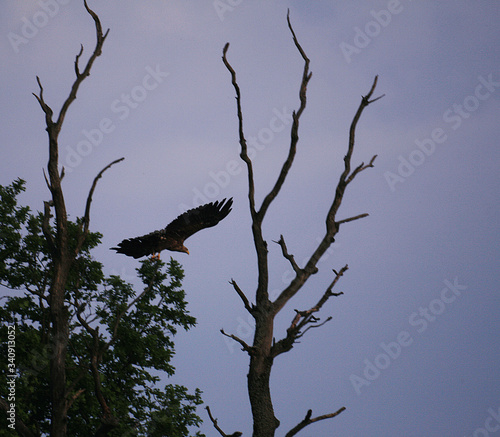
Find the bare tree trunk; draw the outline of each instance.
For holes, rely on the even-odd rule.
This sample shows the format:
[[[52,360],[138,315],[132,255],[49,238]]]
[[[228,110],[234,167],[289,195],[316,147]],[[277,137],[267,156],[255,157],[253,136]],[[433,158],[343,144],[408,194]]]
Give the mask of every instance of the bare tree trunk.
[[[62,437],[66,436],[67,423],[66,418],[66,406],[67,402],[66,381],[66,359],[69,334],[69,328],[68,321],[69,317],[68,310],[64,303],[64,299],[68,269],[67,262],[62,263],[56,263],[58,267],[55,272],[50,294],[50,310],[52,326],[52,339],[53,347],[50,365],[50,378],[52,414],[51,421],[51,437]]]
[[[270,390],[270,379],[273,362],[273,358],[271,355],[271,350],[273,334],[273,316],[269,313],[256,315],[256,325],[253,346],[255,354],[251,355],[248,376],[248,390],[252,413],[254,419],[253,432],[253,436],[266,437],[273,437],[276,429],[280,424],[279,420],[275,417]]]
[[[39,94],[34,94],[45,114],[46,128],[49,140],[49,154],[48,169],[49,177],[46,182],[51,194],[52,200],[45,203],[45,212],[42,227],[44,235],[50,248],[54,267],[54,273],[50,289],[50,307],[52,352],[50,360],[51,437],[65,437],[67,433],[67,411],[69,407],[68,394],[66,383],[66,361],[69,333],[69,311],[65,304],[65,296],[70,269],[83,244],[88,233],[89,223],[90,205],[95,184],[102,173],[95,180],[88,197],[84,216],[81,222],[79,236],[75,248],[70,248],[69,243],[67,213],[61,183],[64,176],[64,168],[59,175],[58,144],[58,136],[61,130],[68,108],[75,99],[80,85],[89,74],[94,61],[101,53],[102,47],[107,34],[103,34],[100,21],[96,14],[88,7],[86,0],[83,1],[87,11],[93,19],[96,27],[97,41],[96,46],[83,71],[79,70],[79,61],[83,51],[83,45],[75,60],[75,70],[76,78],[71,88],[69,95],[63,104],[57,120],[53,120],[53,111],[44,99],[41,82],[38,76]],[[50,228],[50,207],[54,207],[56,232],[54,237]]]
[[[57,140],[58,130],[56,124],[48,124],[47,129],[49,136],[49,155],[48,170],[50,182],[49,186],[52,196],[52,203],[54,207],[56,216],[56,236],[52,251],[54,267],[54,274],[50,290],[50,306],[52,351],[50,363],[50,395],[52,408],[51,423],[51,437],[66,437],[67,424],[66,417],[66,359],[69,334],[69,314],[65,304],[65,293],[68,276],[74,257],[69,254],[67,224],[67,216],[64,198],[61,186],[61,177],[58,171],[58,151]]]

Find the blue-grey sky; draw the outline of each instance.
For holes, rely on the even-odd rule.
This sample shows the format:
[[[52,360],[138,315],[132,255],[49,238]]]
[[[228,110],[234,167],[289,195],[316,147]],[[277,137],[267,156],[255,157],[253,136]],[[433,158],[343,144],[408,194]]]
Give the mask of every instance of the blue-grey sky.
[[[305,437],[500,436],[500,318],[498,224],[500,69],[500,8],[496,2],[383,0],[379,1],[191,1],[89,2],[110,32],[104,48],[67,115],[60,138],[60,162],[66,169],[64,188],[70,216],[80,216],[93,178],[108,163],[123,156],[126,160],[107,171],[96,187],[90,229],[104,233],[103,244],[94,252],[109,274],[117,272],[133,283],[138,262],[108,250],[120,240],[161,228],[184,210],[204,202],[234,196],[234,210],[218,227],[199,233],[186,242],[191,254],[175,254],[187,273],[184,285],[197,328],[177,336],[176,376],[170,381],[203,390],[203,397],[226,432],[251,433],[251,419],[246,387],[247,357],[236,344],[220,336],[220,327],[251,343],[252,323],[228,281],[233,277],[250,298],[256,287],[256,262],[250,233],[245,170],[239,157],[234,91],[221,60],[223,44],[230,42],[228,58],[235,69],[242,92],[245,132],[252,145],[258,203],[273,185],[289,144],[290,112],[298,107],[298,89],[303,65],[285,22],[288,7],[295,32],[312,62],[307,107],[301,120],[297,158],[279,197],[270,208],[263,230],[269,245],[272,296],[288,284],[292,273],[278,246],[271,243],[283,233],[289,250],[301,264],[324,234],[324,222],[342,166],[351,119],[377,73],[380,77],[375,95],[386,96],[365,110],[358,128],[353,165],[377,155],[374,168],[361,173],[347,191],[338,219],[365,212],[371,216],[342,226],[335,244],[319,264],[320,270],[279,315],[274,336],[281,339],[296,310],[312,307],[332,280],[332,268],[350,267],[337,286],[345,295],[329,300],[319,316],[334,318],[321,328],[310,330],[292,350],[276,359],[272,377],[272,392],[281,436],[302,419],[309,408],[318,416],[347,407],[338,417],[311,425],[299,434]],[[27,191],[20,200],[38,210],[49,196],[42,174],[48,151],[43,115],[32,93],[38,91],[35,76],[40,76],[47,103],[58,112],[74,78],[73,60],[83,42],[85,61],[96,43],[93,22],[78,0],[4,0],[0,6],[1,139],[0,184],[6,185],[19,176],[27,180]],[[206,435],[217,435],[202,409]]]

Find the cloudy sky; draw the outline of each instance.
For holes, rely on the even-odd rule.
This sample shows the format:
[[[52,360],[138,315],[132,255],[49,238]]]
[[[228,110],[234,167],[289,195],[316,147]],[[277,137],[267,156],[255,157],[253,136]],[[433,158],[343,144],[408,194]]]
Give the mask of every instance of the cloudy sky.
[[[342,226],[334,246],[319,262],[320,271],[278,316],[275,337],[281,338],[296,309],[312,307],[332,279],[332,270],[348,264],[350,269],[337,286],[345,295],[328,301],[320,316],[334,318],[321,328],[308,332],[293,350],[275,360],[271,388],[282,435],[302,419],[309,408],[315,416],[347,408],[339,417],[313,424],[300,433],[304,436],[500,436],[500,298],[498,286],[498,197],[500,81],[500,10],[497,2],[383,0],[379,1],[195,1],[129,0],[117,2],[89,2],[110,32],[101,55],[69,111],[60,138],[60,159],[67,172],[63,183],[70,216],[83,215],[85,198],[94,176],[112,160],[125,156],[125,161],[109,170],[99,182],[93,204],[90,229],[104,233],[103,245],[94,252],[109,274],[119,274],[132,283],[138,262],[107,250],[122,239],[160,228],[184,210],[205,202],[233,196],[234,210],[219,226],[187,240],[191,255],[175,254],[186,271],[185,288],[197,328],[177,336],[176,376],[170,381],[203,390],[205,400],[227,434],[239,430],[250,436],[251,420],[246,388],[247,356],[218,332],[221,327],[251,343],[252,323],[228,282],[232,277],[250,297],[256,288],[256,260],[251,240],[244,168],[239,157],[234,91],[220,57],[225,43],[230,42],[228,57],[239,77],[246,135],[252,139],[258,203],[272,186],[289,145],[290,112],[298,107],[298,90],[303,64],[285,23],[288,7],[297,36],[312,62],[307,107],[301,121],[298,155],[281,194],[270,209],[263,229],[270,248],[271,292],[275,294],[290,282],[290,268],[273,242],[282,234],[299,263],[311,254],[324,232],[324,220],[341,170],[352,116],[378,73],[377,95],[386,96],[366,109],[359,124],[353,165],[377,155],[374,168],[361,173],[348,190],[338,219],[366,212],[371,216]],[[21,202],[39,210],[49,195],[42,174],[48,151],[43,114],[31,93],[38,91],[35,76],[40,76],[47,102],[58,111],[74,79],[73,62],[82,42],[86,59],[96,43],[93,23],[79,0],[3,0],[0,6],[1,139],[0,184],[7,185],[19,176],[28,182]],[[200,410],[206,435],[216,435],[204,411]]]

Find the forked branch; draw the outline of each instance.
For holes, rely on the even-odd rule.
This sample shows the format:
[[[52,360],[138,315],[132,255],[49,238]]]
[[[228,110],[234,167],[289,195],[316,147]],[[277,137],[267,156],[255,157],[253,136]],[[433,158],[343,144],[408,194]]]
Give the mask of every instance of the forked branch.
[[[287,329],[287,335],[285,337],[274,344],[271,351],[273,357],[288,351],[292,348],[294,343],[310,329],[320,327],[332,319],[329,317],[321,323],[319,318],[315,316],[315,313],[319,312],[324,305],[328,300],[332,296],[336,297],[342,295],[344,292],[335,293],[331,291],[335,285],[348,268],[347,264],[338,272],[334,270],[335,277],[319,300],[314,306],[307,310],[301,311],[295,310],[296,313],[290,325]]]
[[[310,424],[316,422],[326,419],[335,417],[345,410],[345,407],[341,407],[340,409],[333,413],[327,414],[313,418],[311,418],[312,414],[312,410],[308,410],[308,411],[304,419],[287,433],[284,437],[291,437],[297,434],[301,430]]]
[[[347,179],[346,181],[346,185],[350,183],[358,173],[368,168],[370,168],[374,167],[373,163],[377,156],[378,155],[375,155],[371,158],[370,162],[366,165],[362,162],[352,173]],[[377,98],[373,101],[378,100]],[[380,98],[383,96],[379,97]]]
[[[298,110],[293,112],[292,116],[291,139],[288,155],[282,167],[274,186],[264,199],[260,209],[258,212],[259,222],[262,222],[265,214],[272,201],[275,199],[284,183],[287,175],[292,165],[296,153],[296,149],[299,137],[298,136],[299,120],[306,106],[307,100],[306,96],[308,83],[312,75],[309,71],[309,67],[310,61],[305,52],[299,43],[291,24],[288,9],[287,18],[288,26],[293,38],[294,43],[304,62],[303,72],[299,92],[300,105]]]
[[[83,52],[83,46],[82,44],[80,50],[75,59],[75,67],[76,79],[72,86],[69,96],[63,104],[57,122],[58,131],[61,128],[64,118],[69,107],[76,98],[77,92],[80,85],[86,77],[90,75],[90,71],[96,58],[102,54],[102,47],[109,32],[109,28],[103,35],[102,26],[100,20],[96,13],[89,8],[86,0],[84,0],[84,5],[88,13],[90,14],[94,21],[96,30],[96,45],[93,52],[88,60],[86,65],[82,72],[80,72],[79,63],[80,58]]]
[[[72,102],[76,99],[78,88],[85,78],[90,75],[90,71],[96,58],[101,55],[104,42],[109,32],[109,28],[104,35],[102,31],[102,26],[98,17],[88,6],[86,0],[84,0],[84,4],[87,11],[93,19],[96,27],[96,35],[97,39],[95,48],[86,65],[83,71],[80,73],[79,62],[80,58],[83,52],[83,46],[82,44],[80,50],[75,59],[75,68],[76,78],[72,86],[69,94],[61,108],[57,121],[54,123],[52,119],[53,113],[52,109],[48,106],[44,100],[43,93],[43,88],[37,75],[37,80],[40,90],[38,95],[33,93],[40,105],[46,116],[47,129],[50,135],[56,140],[61,129],[67,111]]]
[[[304,61],[304,68],[299,91],[300,105],[298,110],[293,112],[292,117],[291,137],[288,155],[282,166],[281,170],[275,183],[270,192],[265,196],[260,209],[256,211],[255,200],[255,187],[253,165],[248,155],[247,145],[243,129],[243,117],[241,107],[241,92],[237,83],[235,71],[227,59],[228,42],[224,47],[222,60],[231,75],[232,84],[236,93],[239,140],[241,149],[240,156],[247,166],[249,207],[252,220],[252,231],[257,257],[259,275],[256,296],[256,305],[270,305],[268,290],[269,273],[268,275],[267,244],[262,235],[262,222],[269,207],[280,191],[283,185],[294,160],[298,138],[299,119],[306,106],[306,100],[307,84],[311,77],[309,70],[309,60],[297,39],[288,14],[287,21],[295,44]]]
[[[368,165],[365,166],[363,163],[354,170],[351,175],[351,162],[354,149],[356,128],[359,120],[364,109],[370,104],[378,100],[384,96],[384,94],[374,99],[370,100],[374,92],[378,80],[378,76],[375,76],[373,83],[367,95],[362,97],[360,104],[352,120],[349,132],[349,138],[348,149],[344,159],[344,170],[341,175],[338,182],[333,202],[327,215],[326,222],[327,230],[328,232],[335,229],[335,217],[342,201],[345,190],[347,186],[354,178],[358,173],[367,168],[373,167],[373,163],[377,155],[372,157]]]
[[[59,162],[58,137],[61,130],[64,119],[71,104],[76,98],[79,87],[85,78],[90,75],[90,71],[95,60],[102,52],[102,47],[110,29],[103,35],[101,23],[97,15],[88,6],[86,0],[84,0],[84,5],[87,11],[94,21],[96,30],[96,45],[94,50],[87,62],[84,69],[80,73],[79,61],[83,52],[83,45],[80,50],[75,59],[75,70],[76,78],[72,85],[69,95],[63,103],[56,122],[53,119],[53,109],[44,101],[44,90],[40,78],[36,77],[39,88],[38,95],[33,93],[45,115],[46,127],[49,138],[49,153],[48,172],[49,178],[44,174],[45,179],[52,195],[52,199],[56,217],[57,239],[52,244],[51,239],[47,231],[48,219],[47,206],[45,209],[45,223],[44,234],[51,247],[64,253],[68,248],[60,246],[63,241],[62,235],[64,235],[67,219],[65,203],[63,193],[61,187],[61,181],[64,176],[64,167],[61,174],[58,170]],[[85,236],[88,231],[88,212],[86,214],[82,225],[85,229],[82,235],[84,235],[78,245],[76,252],[77,254],[83,243]],[[87,211],[90,207],[91,196],[95,187],[96,179],[87,200]],[[102,175],[101,171],[97,179]]]
[[[351,172],[351,163],[355,142],[355,135],[357,124],[364,109],[370,104],[380,99],[384,95],[371,99],[377,84],[378,76],[375,76],[373,83],[367,95],[362,97],[360,104],[354,116],[350,126],[348,147],[346,155],[344,157],[344,169],[340,177],[335,190],[335,195],[325,219],[326,229],[326,233],[305,265],[292,281],[288,287],[283,290],[274,303],[274,312],[279,312],[284,305],[294,296],[307,280],[309,276],[317,271],[317,263],[334,241],[339,229],[340,224],[366,217],[369,214],[362,214],[338,221],[336,221],[336,215],[341,205],[346,187],[354,178],[358,174],[362,171],[373,166],[376,155],[371,158],[370,162],[366,166],[363,162]]]
[[[229,435],[229,434],[224,433],[220,427],[218,425],[218,420],[212,416],[209,406],[205,407],[208,413],[210,420],[211,420],[214,427],[219,433],[222,437],[239,437],[243,434],[240,432],[234,432],[234,433]]]

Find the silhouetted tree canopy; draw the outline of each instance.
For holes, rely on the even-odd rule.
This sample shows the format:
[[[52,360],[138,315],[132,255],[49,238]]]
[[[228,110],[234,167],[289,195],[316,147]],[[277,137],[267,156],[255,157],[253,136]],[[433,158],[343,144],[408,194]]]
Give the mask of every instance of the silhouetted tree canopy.
[[[195,318],[189,315],[181,284],[184,274],[180,264],[172,259],[167,263],[149,259],[142,261],[137,273],[144,288],[139,292],[117,275],[105,277],[102,264],[92,257],[91,250],[100,244],[101,234],[90,231],[71,270],[66,289],[66,300],[70,317],[70,332],[68,352],[66,359],[68,397],[68,435],[87,437],[93,435],[102,425],[102,413],[92,369],[94,361],[99,375],[100,391],[115,421],[108,436],[129,436],[136,435],[184,437],[189,435],[188,428],[202,422],[195,412],[196,406],[202,403],[200,390],[191,395],[184,386],[170,385],[159,388],[160,374],[172,375],[175,370],[171,363],[174,352],[173,337],[179,328],[187,330],[195,325]],[[50,251],[42,231],[43,213],[31,213],[29,207],[17,205],[17,196],[24,190],[25,182],[19,179],[7,186],[0,186],[0,284],[9,290],[3,295],[0,310],[0,336],[7,339],[7,326],[16,326],[16,408],[18,424],[30,430],[33,436],[50,433],[50,410],[49,406],[50,362],[53,345],[49,327],[50,284],[53,272]],[[1,407],[5,409],[8,365],[7,360],[0,360]],[[75,244],[80,222],[68,221],[70,245]],[[7,429],[6,415],[1,413],[0,428]],[[1,356],[7,356],[7,342],[1,342]]]

